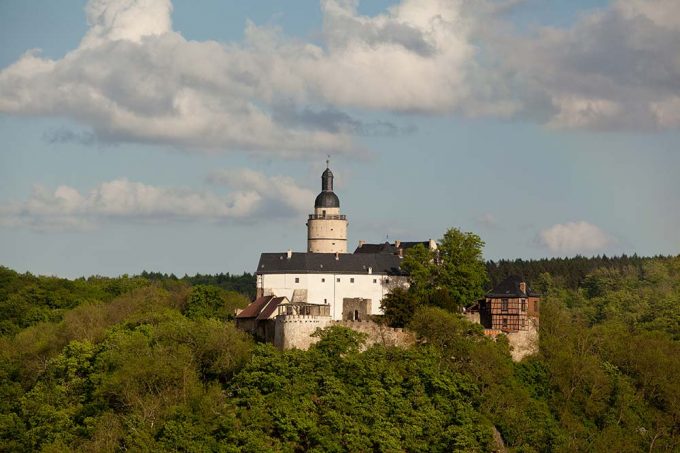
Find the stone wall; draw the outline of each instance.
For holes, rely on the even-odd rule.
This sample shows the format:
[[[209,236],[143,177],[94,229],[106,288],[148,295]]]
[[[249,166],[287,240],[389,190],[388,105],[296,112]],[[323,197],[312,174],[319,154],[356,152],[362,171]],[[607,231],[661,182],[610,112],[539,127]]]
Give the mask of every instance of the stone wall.
[[[539,331],[539,319],[530,317],[528,321],[528,329],[524,331],[520,331],[505,333],[499,330],[489,329],[484,330],[485,335],[495,338],[501,334],[505,334],[508,339],[512,357],[514,361],[519,361],[528,356],[537,353],[539,349],[538,339]]]
[[[356,331],[364,333],[368,335],[366,342],[366,346],[377,344],[388,346],[395,346],[406,347],[415,344],[415,335],[413,332],[399,328],[391,328],[384,325],[378,324],[372,321],[352,321],[344,320],[342,321],[333,321],[328,325],[336,325],[346,327]]]
[[[325,317],[299,316],[277,316],[274,340],[274,345],[280,349],[290,349],[295,348],[305,350],[320,339],[310,335],[317,330],[336,325],[346,327],[368,335],[365,345],[381,344],[387,346],[397,346],[406,347],[415,343],[415,336],[411,331],[384,326],[371,321],[335,321]]]

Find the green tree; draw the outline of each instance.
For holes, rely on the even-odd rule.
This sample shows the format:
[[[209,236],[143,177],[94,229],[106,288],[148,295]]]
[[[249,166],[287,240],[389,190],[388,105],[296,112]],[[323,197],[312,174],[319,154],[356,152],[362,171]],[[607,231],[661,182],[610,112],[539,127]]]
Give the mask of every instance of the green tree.
[[[470,304],[482,296],[488,280],[485,263],[482,254],[484,243],[478,235],[470,232],[463,232],[456,228],[450,228],[439,242],[437,250],[429,250],[420,245],[408,250],[402,263],[402,267],[409,275],[411,285],[408,291],[424,304],[439,306],[450,310]]]
[[[411,320],[418,306],[418,302],[415,296],[405,289],[396,287],[382,299],[381,306],[387,324],[393,327],[405,327]]]
[[[193,319],[204,318],[233,319],[235,309],[244,307],[248,305],[249,301],[247,297],[234,291],[227,291],[215,286],[205,285],[198,285],[193,287],[188,297],[186,306],[183,313],[188,317]]]

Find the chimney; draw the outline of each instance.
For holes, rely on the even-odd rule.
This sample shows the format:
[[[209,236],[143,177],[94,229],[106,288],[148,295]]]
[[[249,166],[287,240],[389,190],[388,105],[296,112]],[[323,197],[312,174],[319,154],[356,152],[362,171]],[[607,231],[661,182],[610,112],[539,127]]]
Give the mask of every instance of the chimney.
[[[400,240],[395,240],[395,246],[396,248],[400,248],[401,242]]]
[[[339,260],[339,252],[335,252],[335,260]]]
[[[366,242],[365,240],[359,240],[359,244],[358,246],[359,248],[363,247]]]
[[[527,287],[526,282],[523,281],[519,283],[519,285],[520,291],[526,294],[527,290]]]
[[[292,250],[290,249],[288,249],[287,254],[287,259],[291,259],[292,257]]]
[[[401,248],[399,248],[398,251],[399,258],[403,258],[403,249]]]
[[[437,248],[437,244],[435,240],[429,239],[429,249],[432,250],[436,250]]]
[[[372,274],[372,267],[368,267],[368,273],[369,275]]]

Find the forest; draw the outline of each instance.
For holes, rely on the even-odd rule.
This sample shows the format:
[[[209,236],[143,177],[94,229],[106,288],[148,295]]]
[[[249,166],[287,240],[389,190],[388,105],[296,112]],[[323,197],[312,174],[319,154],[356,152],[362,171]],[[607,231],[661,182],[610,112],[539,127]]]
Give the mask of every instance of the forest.
[[[135,451],[237,452],[242,451],[474,451],[548,452],[597,451],[680,451],[680,257],[631,257],[486,262],[487,287],[510,273],[523,275],[543,295],[540,330],[540,352],[519,362],[511,361],[508,344],[502,336],[495,342],[483,336],[481,329],[445,307],[423,302],[416,304],[406,326],[417,333],[418,343],[411,348],[363,347],[361,333],[337,327],[317,332],[321,340],[307,351],[279,351],[266,344],[258,344],[233,326],[234,309],[247,305],[254,288],[250,274],[184,277],[152,273],[115,278],[93,277],[72,280],[18,273],[0,266],[0,452]]]

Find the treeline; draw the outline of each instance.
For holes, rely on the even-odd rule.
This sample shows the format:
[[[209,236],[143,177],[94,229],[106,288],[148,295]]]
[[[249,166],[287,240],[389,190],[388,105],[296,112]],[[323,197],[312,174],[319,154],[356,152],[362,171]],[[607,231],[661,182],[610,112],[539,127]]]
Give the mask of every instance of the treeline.
[[[486,267],[489,278],[488,289],[492,288],[508,276],[513,275],[523,276],[529,282],[536,282],[542,274],[547,273],[551,275],[553,279],[563,286],[570,289],[577,289],[585,280],[586,276],[596,269],[606,268],[615,270],[636,269],[641,275],[645,264],[651,260],[657,260],[671,257],[658,256],[653,258],[647,257],[640,257],[635,254],[631,256],[625,255],[610,257],[604,255],[592,257],[577,256],[569,258],[555,258],[502,260],[496,261],[491,260],[486,262]]]
[[[143,271],[140,276],[149,280],[156,281],[160,281],[168,279],[181,280],[193,285],[213,285],[229,291],[235,291],[245,295],[252,299],[255,297],[256,285],[256,279],[255,274],[245,272],[240,275],[233,275],[229,273],[211,274],[196,274],[193,276],[184,275],[180,279],[173,274],[169,274]]]

